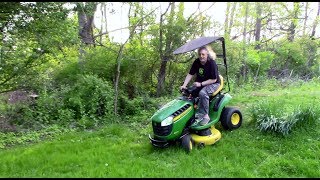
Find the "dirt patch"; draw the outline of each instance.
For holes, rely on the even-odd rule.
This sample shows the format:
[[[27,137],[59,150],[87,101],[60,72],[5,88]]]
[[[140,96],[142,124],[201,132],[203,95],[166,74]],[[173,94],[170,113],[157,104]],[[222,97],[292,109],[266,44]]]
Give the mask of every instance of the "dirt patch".
[[[1,95],[0,103],[8,105],[8,104],[12,104],[11,105],[20,103],[29,104],[34,102],[38,96],[35,93],[26,91],[24,90],[15,90],[17,91],[13,91],[5,93]],[[0,132],[17,132],[17,130],[16,126],[10,123],[10,118],[5,117],[4,115],[0,115]]]
[[[17,128],[9,122],[9,120],[2,116],[0,116],[0,132],[17,132]]]
[[[18,90],[10,92],[7,95],[8,99],[7,100],[8,103],[12,104],[24,102],[28,102],[33,100],[37,98],[39,96],[35,94],[36,93],[26,91],[24,90]]]

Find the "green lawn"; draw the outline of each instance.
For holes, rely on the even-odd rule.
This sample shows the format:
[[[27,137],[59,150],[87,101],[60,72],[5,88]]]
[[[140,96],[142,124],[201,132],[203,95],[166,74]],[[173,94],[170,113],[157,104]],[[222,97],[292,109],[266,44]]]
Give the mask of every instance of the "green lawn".
[[[232,94],[233,98],[231,105],[240,107],[243,117],[243,124],[239,129],[232,131],[222,130],[220,124],[216,125],[222,134],[222,138],[215,144],[201,148],[197,148],[188,154],[179,146],[175,146],[165,149],[154,148],[149,142],[148,135],[152,130],[150,122],[144,118],[141,122],[129,124],[111,124],[96,132],[71,132],[46,141],[27,145],[22,145],[0,150],[0,177],[320,177],[320,163],[319,159],[320,145],[320,139],[319,120],[313,127],[295,128],[288,136],[272,133],[261,132],[251,123],[250,108],[261,99],[276,98],[282,99],[287,103],[296,104],[316,101],[320,103],[320,86],[316,84],[307,84],[302,86],[272,91],[264,90]]]

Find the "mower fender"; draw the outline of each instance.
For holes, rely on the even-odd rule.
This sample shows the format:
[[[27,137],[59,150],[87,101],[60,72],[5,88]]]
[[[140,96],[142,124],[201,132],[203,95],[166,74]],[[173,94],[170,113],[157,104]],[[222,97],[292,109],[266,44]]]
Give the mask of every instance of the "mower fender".
[[[228,93],[226,93],[219,102],[217,107],[217,111],[212,110],[214,109],[214,104],[210,104],[211,108],[210,106],[210,111],[209,115],[210,119],[214,122],[213,123],[209,123],[210,125],[215,123],[219,121],[221,113],[225,106],[229,103],[232,98]],[[210,127],[209,124],[208,127]]]
[[[218,108],[219,106],[218,111],[219,109],[219,114],[220,114],[223,108],[229,103],[232,98],[230,94],[226,93],[223,98],[219,103]]]

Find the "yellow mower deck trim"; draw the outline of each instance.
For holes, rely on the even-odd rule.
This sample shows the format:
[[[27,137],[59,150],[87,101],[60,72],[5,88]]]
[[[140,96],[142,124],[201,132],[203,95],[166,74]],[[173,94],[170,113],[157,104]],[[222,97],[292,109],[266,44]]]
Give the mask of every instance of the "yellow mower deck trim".
[[[193,139],[196,144],[202,143],[206,145],[210,145],[213,144],[221,138],[221,134],[219,130],[215,129],[214,125],[213,127],[212,125],[211,129],[210,129],[212,134],[208,136],[200,136],[196,134],[191,134],[192,139]]]

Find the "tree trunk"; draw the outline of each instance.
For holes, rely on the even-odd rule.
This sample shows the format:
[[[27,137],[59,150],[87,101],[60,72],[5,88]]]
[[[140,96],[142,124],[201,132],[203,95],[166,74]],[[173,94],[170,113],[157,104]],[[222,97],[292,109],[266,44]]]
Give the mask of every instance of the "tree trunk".
[[[105,31],[108,32],[108,28],[107,15],[107,4],[105,3],[103,3],[104,7],[104,13],[105,11],[104,15],[105,29]],[[109,34],[107,33],[106,35],[106,39],[110,38],[109,37]]]
[[[233,24],[234,15],[236,8],[237,2],[233,2],[233,5],[231,11],[230,20],[229,22],[228,33],[227,33],[230,37],[231,33],[231,32]]]
[[[94,14],[96,10],[97,6],[97,3],[93,2],[86,2],[86,5],[85,5],[80,2],[81,3],[77,3],[78,16],[79,28],[79,35],[81,39],[82,43],[86,44],[87,45],[94,44],[93,31],[93,26]]]
[[[260,41],[261,25],[261,15],[262,13],[261,4],[260,2],[256,2],[256,8],[257,16],[256,20],[255,33],[255,49],[259,49],[261,48],[260,45],[261,42]]]
[[[121,45],[118,55],[117,60],[116,76],[115,81],[115,91],[114,108],[114,112],[116,116],[118,113],[118,109],[116,108],[118,108],[117,104],[118,100],[118,90],[120,75],[121,60],[122,58],[123,50],[125,43]]]
[[[306,2],[305,9],[305,15],[303,29],[303,36],[305,36],[306,27],[306,23],[308,18],[308,6],[309,6],[308,2]]]
[[[300,9],[299,6],[299,2],[294,2],[293,16],[291,22],[289,29],[289,34],[288,38],[289,42],[293,42],[294,38],[295,38],[295,33],[298,22],[298,14]]]
[[[79,50],[79,61],[78,61],[80,69],[82,69],[85,61],[84,60],[85,54],[86,54],[85,50],[85,46],[92,44],[94,44],[93,32],[93,28],[94,13],[98,4],[90,2],[85,2],[89,4],[86,5],[85,6],[83,2],[77,2],[76,5],[77,5],[78,19],[79,27],[78,27],[80,39],[81,39],[81,44]]]
[[[101,20],[100,24],[101,22],[100,29],[100,33],[103,33],[103,22],[104,14],[103,5],[102,3],[100,7],[101,16]],[[99,39],[100,44],[102,44],[102,36],[100,36]]]
[[[242,60],[243,58],[242,69],[242,75],[245,81],[246,77],[247,70],[246,63],[246,55],[247,57],[246,48],[246,42],[247,26],[248,14],[248,10],[249,2],[246,2],[245,5],[245,17],[244,21],[243,38],[243,56]]]
[[[157,97],[161,96],[161,94],[162,94],[165,87],[165,81],[166,67],[167,61],[162,59],[160,69],[158,76],[158,80],[157,93]]]
[[[144,18],[142,17],[142,18],[139,35],[141,36],[139,36],[140,44],[142,47],[143,45],[143,31],[144,25],[143,27],[144,22]],[[143,3],[145,2],[141,2],[141,7],[142,5],[141,9],[142,8],[140,12],[141,14],[141,16],[143,16],[143,11],[144,13],[143,8],[144,4]]]
[[[225,15],[224,30],[224,35],[226,39],[229,39],[230,35],[227,33],[229,32],[228,29],[229,17],[230,11],[229,13],[230,9],[230,2],[227,2],[226,14]]]
[[[166,13],[170,6],[171,8],[171,15],[173,15],[174,11],[174,2],[170,3],[165,13],[160,16],[160,26],[159,31],[160,36],[159,38],[160,43],[159,47],[160,57],[161,62],[160,69],[158,75],[157,93],[157,97],[160,97],[162,94],[164,90],[165,86],[166,67],[166,66],[168,59],[169,58],[165,55],[168,53],[168,46],[170,43],[170,38],[167,36],[170,36],[170,32],[169,31],[166,35],[166,43],[164,52],[162,51],[163,47],[162,41],[164,37],[163,36],[162,25],[163,27],[163,17]],[[170,18],[168,23],[172,22],[172,19],[174,18]]]
[[[312,32],[310,37],[313,38],[314,38],[316,32],[316,28],[318,24],[319,20],[320,10],[320,2],[318,2],[318,9],[317,14],[315,20],[313,24]]]

